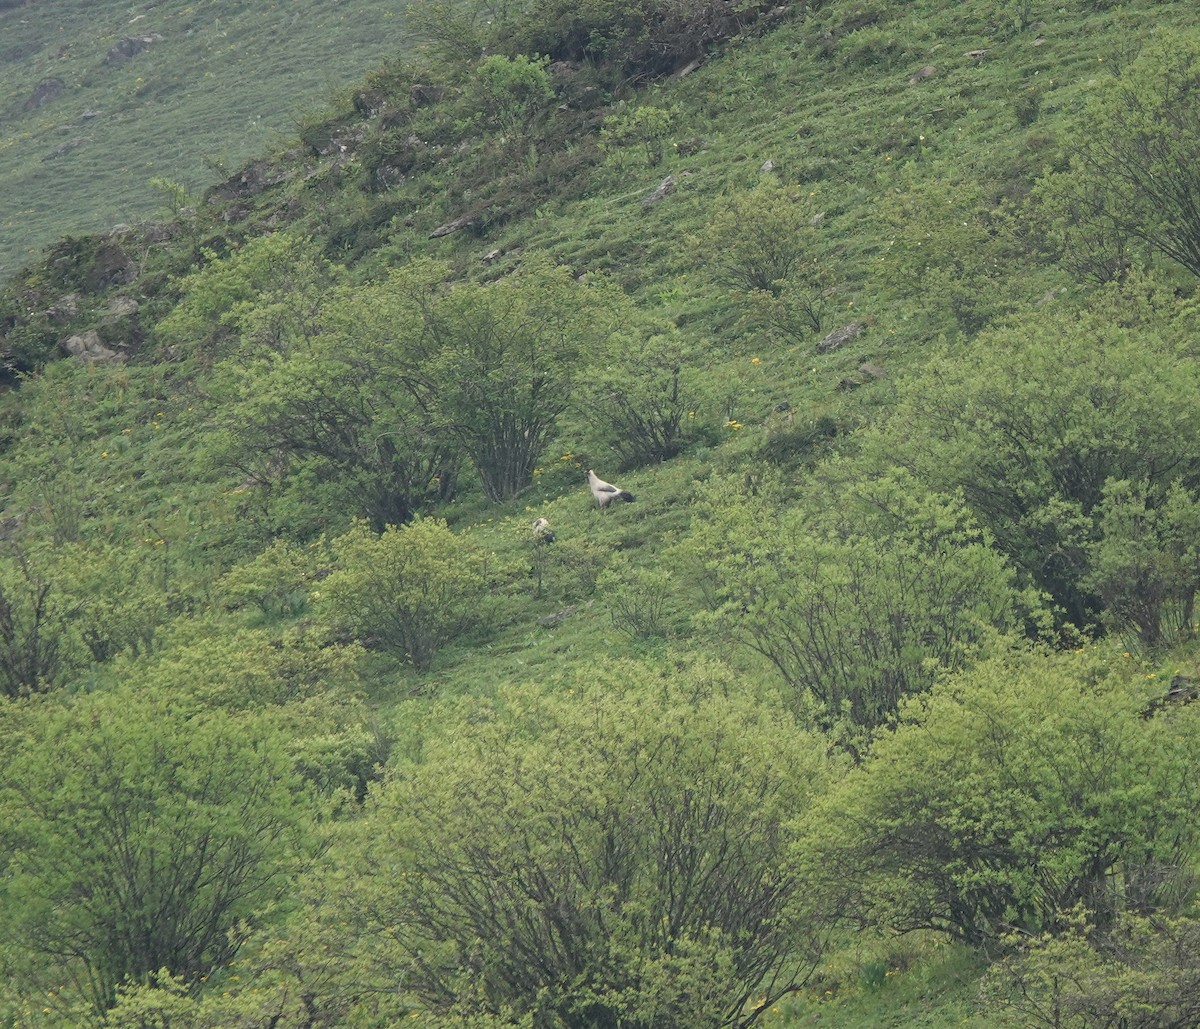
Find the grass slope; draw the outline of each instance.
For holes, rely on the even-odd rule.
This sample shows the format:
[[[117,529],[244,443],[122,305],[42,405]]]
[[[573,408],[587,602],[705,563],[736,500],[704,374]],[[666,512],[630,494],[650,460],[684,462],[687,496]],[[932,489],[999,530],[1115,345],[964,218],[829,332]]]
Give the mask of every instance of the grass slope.
[[[968,356],[973,334],[1008,311],[1037,305],[1050,291],[1079,289],[1057,268],[1016,261],[980,268],[984,215],[1023,195],[1046,164],[1062,159],[1055,141],[1098,77],[1126,61],[1157,29],[1194,23],[1191,2],[1132,2],[1118,8],[1076,0],[1061,3],[832,0],[807,17],[791,17],[765,35],[736,41],[687,78],[661,83],[630,99],[674,111],[670,145],[658,164],[634,146],[604,155],[596,148],[600,116],[568,111],[572,132],[551,132],[490,166],[480,125],[452,131],[444,111],[415,111],[400,129],[338,100],[327,122],[308,124],[303,148],[281,138],[289,116],[317,96],[330,65],[322,38],[336,27],[339,82],[361,69],[397,45],[384,3],[312,5],[301,35],[293,7],[196,4],[184,10],[154,8],[132,27],[125,7],[105,4],[85,35],[74,20],[91,5],[41,3],[0,14],[5,46],[29,48],[0,67],[8,93],[55,73],[71,82],[63,97],[7,126],[0,144],[0,195],[22,208],[0,213],[10,264],[51,235],[146,211],[145,178],[165,174],[195,189],[211,180],[206,157],[233,164],[273,143],[278,185],[207,205],[200,230],[206,244],[224,250],[288,220],[363,281],[422,253],[448,259],[465,278],[495,278],[535,252],[548,254],[577,273],[612,275],[647,313],[674,325],[693,348],[699,439],[682,457],[618,477],[640,500],[600,516],[582,479],[589,462],[609,474],[585,427],[568,420],[533,487],[516,501],[492,506],[470,487],[441,514],[509,568],[530,567],[529,520],[545,514],[558,532],[541,591],[514,589],[490,609],[487,628],[447,649],[424,677],[375,654],[366,672],[368,693],[382,723],[401,736],[424,715],[426,699],[488,693],[507,681],[559,682],[604,654],[684,660],[694,650],[688,615],[701,605],[682,568],[659,637],[630,640],[590,581],[615,554],[646,570],[662,567],[707,479],[773,462],[794,482],[893,401],[896,377],[919,366],[931,345],[951,339]],[[152,325],[145,357],[124,368],[84,371],[61,363],[8,399],[3,473],[13,510],[22,504],[55,529],[54,518],[76,517],[83,535],[128,540],[191,578],[200,605],[218,574],[269,542],[268,499],[240,489],[236,473],[213,462],[207,443],[219,432],[220,413],[206,398],[203,367],[156,362]],[[708,229],[730,194],[764,182],[783,184],[823,214],[821,248],[842,284],[826,327],[861,319],[867,332],[848,348],[819,354],[815,341],[741,328],[728,291],[714,285]],[[779,1026],[984,1026],[973,1005],[978,958],[934,943],[852,940],[811,995],[781,1006],[770,1021]],[[192,256],[178,243],[148,251],[141,277],[115,291],[136,294],[149,311],[167,312]],[[49,163],[40,159],[95,103],[112,132]],[[442,137],[426,134],[407,174],[381,190],[374,172],[408,137],[441,125]],[[112,72],[101,64],[108,47],[134,29],[162,32],[165,40]],[[432,239],[434,228],[478,206],[481,191],[504,216]],[[753,690],[772,691],[771,676],[752,655],[723,653]],[[277,619],[213,611],[214,631],[291,621],[304,606]],[[838,388],[866,361],[883,367],[888,376],[853,390]],[[934,250],[926,281],[910,282],[905,269],[919,248]],[[641,201],[670,174],[675,191],[652,206]],[[254,94],[242,86],[251,68],[275,75]],[[97,316],[110,294],[88,299],[78,327]],[[37,429],[47,426],[59,449],[40,447]],[[348,154],[327,142],[354,139]]]
[[[148,185],[152,177],[165,177],[197,191],[217,180],[223,168],[232,168],[295,132],[298,121],[327,98],[403,47],[403,17],[396,5],[378,0],[344,0],[334,3],[233,3],[222,0],[143,5],[75,0],[40,1],[0,12],[0,278],[6,278],[59,236],[94,232],[152,214],[163,200]],[[125,39],[158,35],[162,40],[123,60],[108,57]],[[29,105],[40,83],[58,79],[62,92],[39,106]]]

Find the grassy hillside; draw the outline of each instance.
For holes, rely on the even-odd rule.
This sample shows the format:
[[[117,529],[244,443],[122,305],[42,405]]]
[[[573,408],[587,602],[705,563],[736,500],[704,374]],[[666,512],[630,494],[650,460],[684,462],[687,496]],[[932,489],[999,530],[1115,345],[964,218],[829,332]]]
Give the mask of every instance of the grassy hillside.
[[[0,277],[7,277],[60,236],[102,231],[113,225],[152,216],[164,203],[149,182],[162,177],[198,191],[253,156],[295,135],[298,123],[332,95],[404,47],[402,9],[380,2],[296,5],[205,2],[140,6],[119,3],[37,2],[0,9],[0,197]]]
[[[368,72],[313,116],[207,177],[149,168],[180,183],[154,221],[58,241],[0,295],[3,557],[0,572],[0,827],[0,901],[13,912],[0,947],[2,1025],[427,1026],[1034,1026],[1063,1010],[1087,1027],[1142,1003],[1154,1024],[1186,1024],[1194,978],[1195,764],[1200,483],[1195,240],[1187,209],[1200,147],[1200,47],[1189,2],[830,0],[781,8],[657,5],[417,8],[425,50]],[[164,38],[111,74],[132,75],[128,125],[154,114],[142,62],[187,44],[159,68],[237,68],[265,14],[149,9]],[[589,468],[637,497],[600,510],[586,482]],[[94,39],[77,88],[86,92],[107,47]],[[0,13],[6,22],[46,15],[37,3]]]

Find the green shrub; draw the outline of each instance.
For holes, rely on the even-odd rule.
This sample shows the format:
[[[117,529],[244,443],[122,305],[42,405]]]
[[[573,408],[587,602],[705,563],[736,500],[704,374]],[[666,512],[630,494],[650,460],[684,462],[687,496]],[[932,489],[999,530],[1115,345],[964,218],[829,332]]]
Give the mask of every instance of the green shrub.
[[[872,463],[904,465],[936,490],[961,491],[970,509],[1014,565],[1061,606],[1063,616],[1077,626],[1091,624],[1101,604],[1087,583],[1089,548],[1100,536],[1098,507],[1109,479],[1139,482],[1156,497],[1163,497],[1176,479],[1188,490],[1200,486],[1200,462],[1190,442],[1200,430],[1200,411],[1193,399],[1200,388],[1200,372],[1191,354],[1189,324],[1170,322],[1174,299],[1143,283],[1131,282],[1127,289],[1114,286],[1091,300],[1087,312],[1045,308],[975,340],[968,360],[953,350],[929,359],[907,384],[897,408],[866,444]]]
[[[1071,171],[1048,181],[1042,194],[1052,211],[1059,215],[1058,230],[1061,243],[1075,265],[1087,268],[1096,262],[1088,253],[1102,244],[1108,265],[1124,256],[1125,241],[1139,240],[1151,254],[1161,254],[1200,276],[1200,211],[1193,199],[1200,191],[1200,37],[1194,31],[1160,33],[1125,71],[1097,86],[1078,125],[1066,142],[1071,158]],[[1083,221],[1082,229],[1074,229],[1064,215]]]
[[[1196,759],[1195,710],[1181,709],[1148,721],[1144,696],[1134,681],[1132,664],[1113,668],[1106,654],[1094,648],[1080,654],[1019,654],[990,660],[935,686],[930,694],[905,704],[898,729],[877,738],[866,761],[833,789],[810,816],[806,841],[800,848],[802,872],[823,878],[824,887],[847,904],[847,915],[898,930],[936,929],[973,943],[993,943],[1013,929],[1026,933],[1065,929],[1064,915],[1080,903],[1107,921],[1125,904],[1153,902],[1139,884],[1144,870],[1155,865],[1186,874],[1198,843],[1193,812],[1197,791],[1189,770]]]
[[[927,689],[942,670],[962,667],[999,632],[1015,628],[1019,607],[1011,572],[956,498],[922,493],[911,480],[893,475],[866,486],[842,488],[828,513],[807,511],[761,487],[753,498],[709,486],[706,509],[681,547],[704,567],[713,607],[699,618],[712,632],[765,656],[799,697],[814,697],[827,727],[846,717],[852,726],[871,729],[887,723],[904,697]]]
[[[325,614],[331,625],[407,660],[420,673],[428,670],[437,651],[479,622],[486,588],[485,553],[464,538],[451,532],[444,521],[420,517],[402,528],[388,526],[382,534],[373,533],[364,523],[358,523],[348,533],[332,541],[331,547],[341,567],[322,583]]]
[[[671,573],[664,569],[632,567],[627,561],[616,563],[598,577],[597,586],[604,596],[614,628],[633,639],[645,639],[672,635],[667,608],[674,591]]]
[[[235,718],[227,712],[199,713],[161,691],[122,691],[76,698],[68,707],[28,708],[23,745],[10,759],[0,786],[0,812],[4,828],[6,925],[27,953],[41,955],[48,981],[21,982],[26,989],[59,1004],[81,999],[100,1014],[114,1002],[117,985],[125,980],[146,983],[164,968],[192,983],[228,961],[239,947],[238,923],[264,909],[283,892],[297,857],[301,821],[298,786],[279,731],[253,714]]]
[[[717,283],[733,288],[750,324],[779,330],[786,337],[804,338],[822,328],[827,304],[836,287],[833,268],[821,248],[821,214],[809,197],[766,184],[736,196],[713,219],[705,240],[705,250],[712,255],[712,272]]]
[[[503,691],[494,704],[480,705],[453,730],[425,742],[421,761],[402,766],[369,800],[357,857],[331,882],[340,889],[327,917],[342,926],[342,945],[356,949],[373,980],[415,995],[441,1025],[627,1026],[631,1029],[713,1029],[744,1026],[808,978],[821,951],[823,920],[801,913],[805,884],[784,871],[789,817],[805,809],[825,776],[824,748],[776,711],[747,702],[724,679],[673,670],[663,677],[638,665],[610,662],[582,696],[524,688]]]

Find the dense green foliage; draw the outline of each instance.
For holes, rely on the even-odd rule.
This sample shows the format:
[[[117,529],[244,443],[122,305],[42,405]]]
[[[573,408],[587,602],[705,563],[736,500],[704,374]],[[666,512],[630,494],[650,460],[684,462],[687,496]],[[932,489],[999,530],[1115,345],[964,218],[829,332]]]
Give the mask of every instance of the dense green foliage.
[[[479,1015],[557,1026],[745,1026],[763,1009],[804,982],[819,958],[827,927],[817,911],[801,918],[804,887],[786,868],[787,820],[804,807],[826,773],[820,741],[794,726],[780,733],[779,713],[732,695],[734,684],[683,671],[668,682],[633,664],[613,664],[606,689],[569,689],[554,698],[528,688],[498,696],[495,711],[479,712],[470,729],[427,742],[419,763],[399,770],[368,803],[353,866],[337,906],[354,930],[344,944],[349,950],[366,947],[375,977],[404,981],[450,1024]]]
[[[375,71],[203,196],[159,173],[160,223],[60,241],[0,292],[0,496],[0,1025],[14,1029],[454,1026],[541,1029],[785,1026],[1189,1025],[1195,1012],[1197,623],[1200,505],[1194,180],[1200,128],[1193,81],[1200,50],[1190,3],[809,0],[780,8],[655,0],[501,4],[428,2],[407,15],[419,48]],[[636,498],[601,510],[586,486],[589,467]],[[201,28],[219,15],[216,0],[190,11]]]

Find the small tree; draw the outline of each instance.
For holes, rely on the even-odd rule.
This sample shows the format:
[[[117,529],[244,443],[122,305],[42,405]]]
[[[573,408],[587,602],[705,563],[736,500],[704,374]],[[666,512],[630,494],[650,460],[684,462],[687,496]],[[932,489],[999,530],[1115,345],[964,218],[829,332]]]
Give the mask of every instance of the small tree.
[[[512,58],[493,53],[476,68],[474,73],[482,104],[508,133],[514,133],[526,127],[546,101],[554,96],[554,90],[547,67],[550,59],[543,57],[529,57],[522,55]]]
[[[335,626],[344,627],[360,638],[409,661],[419,673],[428,670],[437,651],[479,621],[486,583],[484,552],[451,531],[443,520],[420,518],[401,528],[390,526],[378,536],[361,521],[331,546],[342,567],[322,584],[328,618]]]
[[[863,441],[870,460],[907,467],[922,481],[941,491],[961,491],[971,511],[1013,565],[1060,605],[1065,619],[1080,627],[1093,623],[1101,605],[1087,580],[1092,545],[1099,537],[1100,506],[1109,480],[1141,482],[1150,495],[1161,498],[1177,479],[1188,490],[1200,487],[1200,459],[1190,441],[1200,432],[1200,410],[1193,400],[1200,390],[1200,369],[1191,354],[1191,329],[1168,320],[1174,299],[1159,297],[1152,285],[1132,280],[1125,286],[1114,284],[1090,300],[1088,311],[1040,311],[980,338],[973,345],[969,362],[954,348],[929,361],[909,383],[893,413]]]
[[[706,240],[717,282],[735,289],[751,323],[776,329],[789,336],[802,337],[821,330],[826,304],[835,287],[831,266],[820,250],[820,214],[808,198],[801,199],[773,185],[763,185],[734,197],[714,219]]]
[[[820,514],[784,504],[774,497],[745,498],[710,488],[711,505],[681,549],[704,565],[713,607],[700,621],[721,636],[763,655],[799,695],[811,694],[829,725],[845,716],[857,727],[876,728],[891,718],[902,698],[929,688],[939,669],[960,668],[999,633],[1015,626],[1018,601],[1011,573],[959,503],[949,497],[912,495],[913,481],[894,477],[859,490],[845,489],[838,498],[838,511]],[[886,518],[868,516],[873,505],[891,506]]]
[[[1186,872],[1198,840],[1193,812],[1198,796],[1191,769],[1197,757],[1194,711],[1180,710],[1149,720],[1131,669],[1112,669],[1104,653],[1096,649],[1070,654],[1016,654],[983,662],[903,706],[900,727],[877,738],[867,760],[823,799],[808,824],[802,866],[848,905],[857,917],[901,931],[934,928],[974,944],[994,943],[1014,928],[1024,932],[1061,931],[1063,914],[1082,904],[1106,924],[1128,899],[1142,904],[1148,897],[1138,884],[1144,870],[1154,865]]]
[[[599,147],[606,153],[613,154],[634,146],[641,146],[649,166],[656,166],[662,162],[666,145],[678,115],[678,109],[666,109],[650,105],[642,105],[626,112],[615,114],[606,120],[601,130]]]
[[[674,457],[689,444],[695,421],[688,416],[699,406],[693,389],[688,352],[673,331],[642,336],[618,333],[610,337],[603,354],[603,362],[592,371],[581,397],[584,416],[618,458],[619,468],[628,469]]]
[[[1090,1029],[1099,1025],[1126,1029],[1188,1029],[1200,1023],[1200,922],[1193,918],[1149,917],[1126,912],[1109,931],[1099,932],[1082,918],[1074,919],[1069,933],[1014,940],[1018,951],[991,967],[980,994],[986,1010],[1004,1026],[1019,1026],[1023,1029]]]
[[[405,522],[454,495],[461,458],[458,445],[433,418],[431,386],[419,370],[427,355],[421,333],[421,304],[440,287],[446,269],[427,263],[394,272],[385,282],[322,293],[317,319],[322,331],[310,334],[262,310],[243,321],[246,333],[236,354],[219,367],[213,391],[225,401],[221,407],[229,425],[220,456],[250,480],[285,493],[293,479],[311,507],[313,485],[330,483],[354,516],[368,517],[376,529]]]
[[[46,573],[35,568],[26,555],[19,551],[0,565],[0,694],[14,698],[47,691],[57,685],[64,674],[81,663],[77,637],[71,630],[73,620],[82,606],[78,600],[65,596]]]
[[[566,269],[535,261],[519,273],[490,286],[463,285],[423,301],[423,341],[429,355],[419,372],[431,395],[430,408],[439,424],[457,440],[477,470],[485,493],[492,500],[505,500],[518,494],[532,482],[532,473],[556,431],[557,421],[567,407],[582,368],[590,364],[598,346],[623,307],[622,299],[613,290],[576,282]]]
[[[1117,631],[1130,632],[1140,644],[1152,650],[1194,635],[1195,596],[1200,587],[1200,505],[1195,492],[1174,483],[1164,496],[1160,489],[1123,480],[1109,482],[1096,513],[1100,537],[1090,548],[1090,570],[1082,584],[1096,592],[1104,606],[1103,620]]]

